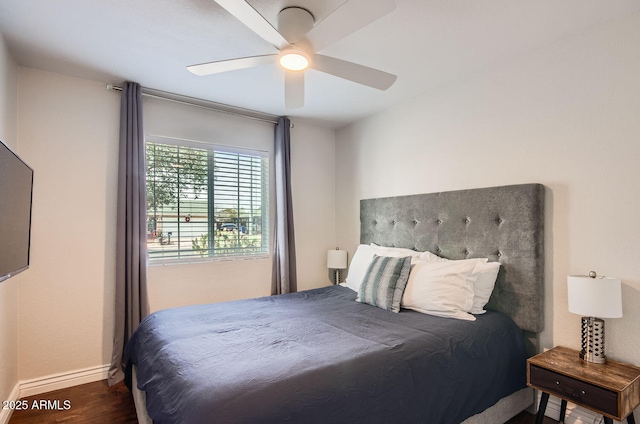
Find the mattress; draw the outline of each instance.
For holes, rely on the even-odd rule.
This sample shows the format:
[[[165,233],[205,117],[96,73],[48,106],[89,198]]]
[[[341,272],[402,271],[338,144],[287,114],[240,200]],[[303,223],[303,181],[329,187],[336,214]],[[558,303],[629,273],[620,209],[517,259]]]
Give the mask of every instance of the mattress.
[[[347,287],[334,286],[298,293],[225,303],[184,307],[156,312],[143,320],[126,347],[128,362],[137,366],[137,387],[145,392],[148,413],[155,423],[329,423],[457,423],[492,406],[500,399],[525,387],[526,352],[521,330],[504,314],[492,311],[478,316],[476,321],[464,321],[427,315],[405,310],[397,314],[354,301],[356,294]]]

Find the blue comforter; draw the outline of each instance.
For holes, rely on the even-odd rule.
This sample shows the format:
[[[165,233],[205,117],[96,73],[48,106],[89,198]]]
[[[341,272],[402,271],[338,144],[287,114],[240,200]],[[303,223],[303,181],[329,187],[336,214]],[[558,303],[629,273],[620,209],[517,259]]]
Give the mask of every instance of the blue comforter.
[[[128,343],[125,354],[138,368],[138,387],[146,392],[147,410],[155,423],[427,423],[456,424],[494,404],[499,399],[525,386],[526,353],[521,331],[505,314],[489,311],[472,322],[431,316],[406,310],[397,314],[354,301],[355,293],[347,288],[335,286],[291,294],[216,304],[191,306],[155,312],[143,321]]]

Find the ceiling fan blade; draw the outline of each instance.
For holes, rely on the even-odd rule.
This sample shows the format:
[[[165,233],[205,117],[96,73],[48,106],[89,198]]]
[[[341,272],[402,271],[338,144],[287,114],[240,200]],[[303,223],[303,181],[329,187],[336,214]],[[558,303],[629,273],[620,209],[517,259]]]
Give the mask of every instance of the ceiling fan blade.
[[[277,62],[278,55],[261,55],[242,58],[218,61],[188,66],[187,69],[191,72],[199,76],[203,76],[258,66],[266,64],[271,64]]]
[[[251,30],[278,49],[281,49],[289,45],[286,39],[261,15],[248,3],[243,0],[214,0]]]
[[[381,90],[385,90],[392,86],[396,80],[398,76],[358,64],[327,56],[321,55],[315,55],[311,67],[316,70],[374,88]]]
[[[304,72],[293,72],[287,71],[285,74],[285,108],[290,109],[299,108],[304,106]]]
[[[384,16],[394,10],[396,7],[394,0],[348,0],[344,4],[318,23],[307,33],[306,38],[313,46],[314,51],[319,51],[331,44],[366,26]]]

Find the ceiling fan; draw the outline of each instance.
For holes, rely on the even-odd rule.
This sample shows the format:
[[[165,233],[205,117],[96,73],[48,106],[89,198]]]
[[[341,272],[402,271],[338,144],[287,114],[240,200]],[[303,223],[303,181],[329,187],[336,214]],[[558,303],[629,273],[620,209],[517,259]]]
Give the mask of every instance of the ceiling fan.
[[[254,9],[250,4],[243,0],[214,0],[221,6],[258,35],[274,46],[280,53],[209,62],[186,67],[190,72],[202,76],[269,64],[278,63],[285,71],[285,107],[289,109],[302,107],[304,103],[304,71],[310,68],[380,90],[385,90],[392,86],[397,77],[389,73],[354,63],[316,53],[331,44],[375,21],[395,9],[395,2],[391,0],[348,0],[333,12],[316,24],[313,15],[302,7],[287,7],[279,12],[277,30]]]

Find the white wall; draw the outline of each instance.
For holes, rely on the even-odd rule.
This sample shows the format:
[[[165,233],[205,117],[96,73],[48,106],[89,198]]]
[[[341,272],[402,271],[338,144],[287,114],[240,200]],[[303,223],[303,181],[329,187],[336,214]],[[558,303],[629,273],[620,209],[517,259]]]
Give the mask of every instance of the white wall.
[[[18,300],[18,288],[25,272],[0,283],[0,400],[10,399],[10,395],[18,381],[18,358],[17,354],[18,338],[17,328]],[[0,139],[16,152],[18,152],[17,133],[17,80],[18,68],[6,46],[2,35],[0,35]],[[0,422],[3,418],[3,411],[0,410]]]
[[[20,153],[34,170],[31,255],[31,268],[25,273],[19,287],[18,337],[19,379],[24,380],[106,364],[110,362],[112,341],[114,289],[117,163],[119,124],[119,95],[106,90],[104,84],[20,67],[18,98],[18,128]]]
[[[599,274],[622,277],[624,318],[607,320],[607,356],[640,364],[640,269],[639,265],[640,215],[640,46],[640,15],[636,15],[581,33],[515,59],[494,70],[421,96],[410,102],[339,130],[336,138],[337,172],[337,241],[352,252],[359,241],[358,201],[367,198],[533,182],[548,186],[547,219],[546,327],[542,336],[543,347],[564,345],[578,349],[580,337],[579,317],[567,311],[566,276],[596,270]]]
[[[17,78],[18,68],[0,33],[0,139],[15,151],[17,150]]]
[[[292,131],[292,194],[294,198],[294,219],[296,230],[299,290],[328,284],[325,265],[326,249],[333,245],[335,238],[335,221],[333,211],[335,192],[334,174],[335,140],[333,131],[321,129],[299,122]],[[210,303],[270,295],[271,289],[271,258],[261,259],[225,260],[204,263],[177,265],[151,265],[148,271],[150,306],[153,311],[161,309],[198,303]],[[270,152],[270,162],[273,166],[273,124],[152,98],[145,98],[145,132],[150,135],[162,136],[256,149]]]
[[[303,290],[324,286],[330,283],[326,260],[327,250],[334,249],[336,240],[335,209],[335,132],[299,122],[294,121],[294,127],[291,131],[292,144],[291,148],[292,188],[297,263],[298,289]]]

